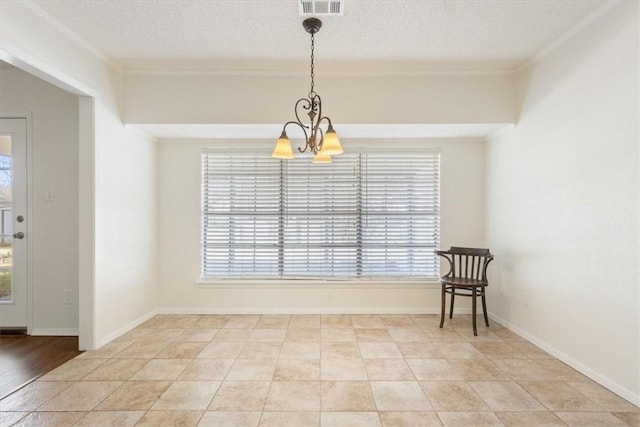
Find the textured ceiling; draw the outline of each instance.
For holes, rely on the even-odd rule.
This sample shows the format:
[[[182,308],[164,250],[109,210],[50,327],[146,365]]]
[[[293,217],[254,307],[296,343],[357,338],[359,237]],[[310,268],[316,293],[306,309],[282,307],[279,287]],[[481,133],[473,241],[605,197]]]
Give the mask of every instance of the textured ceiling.
[[[601,0],[345,0],[344,17],[323,17],[323,28],[316,38],[316,55],[321,60],[395,64],[438,64],[449,68],[502,70],[515,68],[557,39],[608,1]],[[125,69],[205,68],[217,64],[235,64],[247,69],[283,68],[292,61],[308,61],[309,38],[302,28],[296,0],[118,0],[31,0],[31,5],[62,24],[89,44]]]

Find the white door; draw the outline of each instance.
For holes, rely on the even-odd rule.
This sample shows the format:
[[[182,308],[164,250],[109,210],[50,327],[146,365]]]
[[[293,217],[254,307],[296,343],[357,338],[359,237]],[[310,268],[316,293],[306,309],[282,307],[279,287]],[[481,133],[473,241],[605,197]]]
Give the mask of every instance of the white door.
[[[27,225],[27,124],[26,119],[0,119],[0,327],[27,327]]]

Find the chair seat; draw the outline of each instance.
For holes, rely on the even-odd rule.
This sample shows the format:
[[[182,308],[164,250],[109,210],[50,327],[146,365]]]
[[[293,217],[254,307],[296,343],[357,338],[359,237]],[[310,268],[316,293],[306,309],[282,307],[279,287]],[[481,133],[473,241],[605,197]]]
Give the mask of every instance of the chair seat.
[[[441,283],[447,285],[459,286],[464,287],[470,287],[487,286],[487,283],[481,280],[469,278],[455,277],[441,277]]]

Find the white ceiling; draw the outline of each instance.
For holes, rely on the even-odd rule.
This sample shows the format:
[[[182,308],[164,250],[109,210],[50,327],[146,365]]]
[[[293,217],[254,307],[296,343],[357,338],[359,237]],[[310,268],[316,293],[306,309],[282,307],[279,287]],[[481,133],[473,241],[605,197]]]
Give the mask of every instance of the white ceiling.
[[[316,56],[319,62],[376,64],[390,69],[421,66],[431,68],[501,71],[515,69],[577,25],[610,0],[345,0],[344,16],[323,18],[323,28],[316,37]],[[302,28],[296,0],[30,0],[30,5],[72,32],[102,54],[125,69],[165,70],[170,69],[244,69],[251,70],[280,69],[309,60],[309,37]]]

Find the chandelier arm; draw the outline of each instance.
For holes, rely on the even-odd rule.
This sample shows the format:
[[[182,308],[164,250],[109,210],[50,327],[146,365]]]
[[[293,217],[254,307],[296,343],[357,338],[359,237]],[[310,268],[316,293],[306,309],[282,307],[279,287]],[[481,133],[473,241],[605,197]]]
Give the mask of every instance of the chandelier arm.
[[[307,104],[308,105],[302,105],[302,108],[306,110],[311,110],[312,106],[312,102],[309,99],[305,98],[300,98],[296,103],[294,109],[294,111],[298,124],[302,126],[307,127],[307,126],[302,124],[302,121],[299,116],[298,109],[300,103],[303,102]]]
[[[304,149],[300,149],[300,147],[298,147],[298,151],[302,153],[306,151],[309,145],[308,140],[309,142],[309,137],[307,131],[307,127],[298,121],[290,121],[286,123],[285,123],[283,127],[283,132],[285,131],[287,126],[291,124],[295,124],[301,128],[305,136],[305,145]]]

